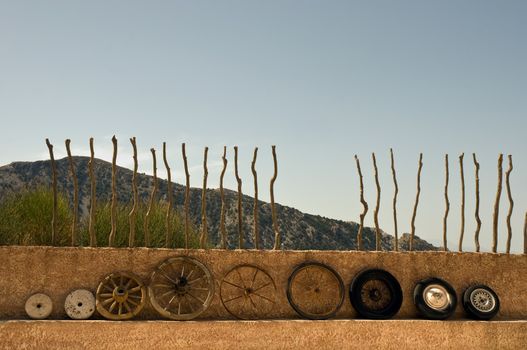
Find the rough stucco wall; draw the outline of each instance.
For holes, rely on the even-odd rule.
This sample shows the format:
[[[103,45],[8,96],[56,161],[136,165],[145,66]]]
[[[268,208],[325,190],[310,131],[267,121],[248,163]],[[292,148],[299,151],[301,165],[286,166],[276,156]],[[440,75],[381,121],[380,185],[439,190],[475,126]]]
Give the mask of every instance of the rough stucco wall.
[[[38,292],[47,293],[52,299],[55,307],[51,318],[65,318],[63,307],[65,297],[72,289],[83,288],[95,291],[100,280],[110,273],[116,271],[132,271],[148,282],[149,274],[166,258],[183,255],[193,256],[209,267],[218,283],[225,273],[237,264],[250,263],[265,269],[274,279],[277,289],[277,301],[275,309],[267,315],[261,315],[261,319],[299,318],[287,301],[286,292],[287,280],[294,267],[305,261],[318,261],[330,265],[340,274],[347,288],[353,277],[364,268],[383,268],[392,273],[399,281],[403,290],[404,298],[402,308],[395,318],[413,318],[417,316],[412,297],[414,284],[421,279],[432,276],[440,277],[452,284],[460,298],[464,289],[474,283],[484,283],[494,289],[500,298],[501,308],[496,319],[527,319],[527,298],[521,297],[527,289],[527,255],[426,252],[399,253],[389,252],[301,251],[195,250],[178,250],[137,248],[131,249],[97,248],[12,247],[0,247],[0,319],[27,318],[24,311],[24,303],[31,294]],[[200,319],[231,319],[219,300],[219,288],[216,288],[216,294],[209,309],[201,315]],[[357,317],[346,294],[346,299],[336,318],[347,319]],[[139,318],[154,319],[160,318],[148,305]],[[459,302],[454,319],[464,318],[462,306]]]

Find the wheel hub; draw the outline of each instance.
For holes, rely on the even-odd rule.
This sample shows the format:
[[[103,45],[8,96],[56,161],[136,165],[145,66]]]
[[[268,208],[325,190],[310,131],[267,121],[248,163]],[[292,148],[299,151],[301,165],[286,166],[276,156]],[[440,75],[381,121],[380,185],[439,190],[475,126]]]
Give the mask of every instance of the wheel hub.
[[[438,284],[431,284],[424,289],[423,294],[425,303],[431,308],[437,310],[446,310],[451,303],[451,299],[450,295],[446,289],[442,286]]]
[[[128,296],[128,291],[123,288],[124,287],[118,286],[114,288],[113,293],[113,297],[118,303],[122,303],[127,300]]]
[[[496,303],[494,296],[485,289],[478,288],[473,291],[470,296],[470,299],[474,307],[479,311],[484,312],[488,312],[492,311]]]

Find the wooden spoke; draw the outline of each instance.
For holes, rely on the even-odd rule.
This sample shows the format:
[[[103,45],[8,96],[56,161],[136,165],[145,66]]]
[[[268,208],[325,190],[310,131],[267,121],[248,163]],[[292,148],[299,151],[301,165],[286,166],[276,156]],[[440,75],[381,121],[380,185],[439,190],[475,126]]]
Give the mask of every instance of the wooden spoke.
[[[140,278],[129,272],[116,272],[107,276],[98,286],[96,294],[96,306],[99,313],[104,317],[111,320],[126,320],[132,318],[141,312],[146,302],[146,288]],[[136,287],[130,288],[133,284]],[[132,298],[136,301],[131,300]]]

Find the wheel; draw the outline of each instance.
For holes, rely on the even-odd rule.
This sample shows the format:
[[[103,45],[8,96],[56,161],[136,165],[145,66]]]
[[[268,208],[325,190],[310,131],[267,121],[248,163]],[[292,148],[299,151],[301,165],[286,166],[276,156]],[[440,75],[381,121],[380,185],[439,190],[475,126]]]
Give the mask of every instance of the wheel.
[[[64,307],[66,313],[71,319],[82,320],[89,319],[93,314],[95,312],[96,304],[95,298],[92,292],[88,290],[84,289],[78,289],[69,293],[65,300]]]
[[[463,306],[465,310],[470,317],[475,319],[488,320],[494,317],[498,313],[500,306],[500,302],[497,295],[490,287],[483,285],[475,285],[467,288],[463,294]]]
[[[197,317],[208,308],[214,295],[214,281],[211,273],[200,261],[187,257],[175,257],[165,261],[152,273],[148,289],[150,301],[155,310],[162,316],[170,319],[179,320],[190,320]]]
[[[220,298],[223,305],[228,312],[233,316],[240,319],[255,319],[264,315],[268,314],[275,304],[276,286],[271,276],[264,270],[256,266],[247,264],[235,266],[223,278],[220,287]]]
[[[325,319],[333,317],[341,307],[344,299],[344,285],[339,275],[330,267],[321,263],[315,262],[307,262],[296,267],[288,279],[287,296],[289,303],[298,314],[305,318],[312,319]]]
[[[146,288],[139,277],[129,272],[114,272],[104,278],[100,283],[96,292],[96,308],[99,313],[107,319],[114,320],[125,320],[130,319],[140,313],[146,302]]]
[[[454,313],[457,303],[457,297],[455,291],[450,284],[445,281],[438,278],[428,278],[417,283],[414,290],[414,303],[421,314],[426,318],[439,320],[448,318],[450,316]]]
[[[42,293],[37,293],[30,296],[27,300],[25,304],[25,309],[26,313],[31,319],[35,319],[40,320],[48,318],[52,312],[53,306],[51,298],[47,295]]]
[[[350,285],[349,293],[351,304],[361,317],[372,319],[388,319],[394,316],[399,310],[402,304],[403,298],[401,287],[396,278],[388,272],[380,269],[370,269],[360,273],[355,277]]]

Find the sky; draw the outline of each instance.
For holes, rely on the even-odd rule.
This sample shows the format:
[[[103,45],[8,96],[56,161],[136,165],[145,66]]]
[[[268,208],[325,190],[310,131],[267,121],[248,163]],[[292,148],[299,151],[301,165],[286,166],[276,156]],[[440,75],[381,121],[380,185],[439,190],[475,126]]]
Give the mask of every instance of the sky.
[[[52,140],[57,159],[65,155],[64,140],[70,137],[75,155],[88,155],[88,138],[94,136],[96,157],[111,161],[113,134],[119,139],[118,165],[132,166],[130,137],[137,136],[141,172],[152,173],[151,147],[161,155],[161,143],[167,141],[169,161],[178,183],[184,181],[180,143],[186,142],[192,186],[201,187],[204,146],[209,146],[209,188],[218,187],[223,145],[228,145],[226,185],[235,190],[233,145],[240,147],[239,165],[245,194],[254,193],[250,167],[254,147],[259,147],[257,163],[260,199],[269,200],[269,180],[273,174],[271,145],[277,146],[279,172],[275,190],[276,201],[309,213],[356,222],[362,209],[359,199],[359,181],[353,155],[358,154],[364,175],[366,201],[373,210],[376,198],[371,153],[376,153],[381,186],[380,225],[387,233],[393,233],[392,203],[393,190],[388,149],[393,148],[399,184],[398,210],[399,232],[409,232],[416,191],[416,180],[419,152],[423,153],[422,187],[416,222],[417,235],[439,246],[442,241],[444,154],[450,154],[450,212],[448,224],[448,247],[456,251],[460,228],[461,187],[458,156],[465,152],[466,218],[464,250],[473,250],[475,189],[473,151],[481,164],[481,242],[483,252],[491,249],[492,215],[496,192],[498,154],[504,154],[504,173],[508,166],[507,154],[513,155],[514,169],[509,177],[514,201],[512,251],[523,250],[523,225],[527,204],[527,155],[527,1],[446,0],[354,1],[279,0],[169,1],[24,1],[0,1],[0,164],[49,158],[44,138]],[[498,251],[504,251],[507,231],[505,219],[509,207],[505,186],[501,197]],[[372,209],[365,222],[373,227]],[[166,176],[158,158],[160,177]]]

